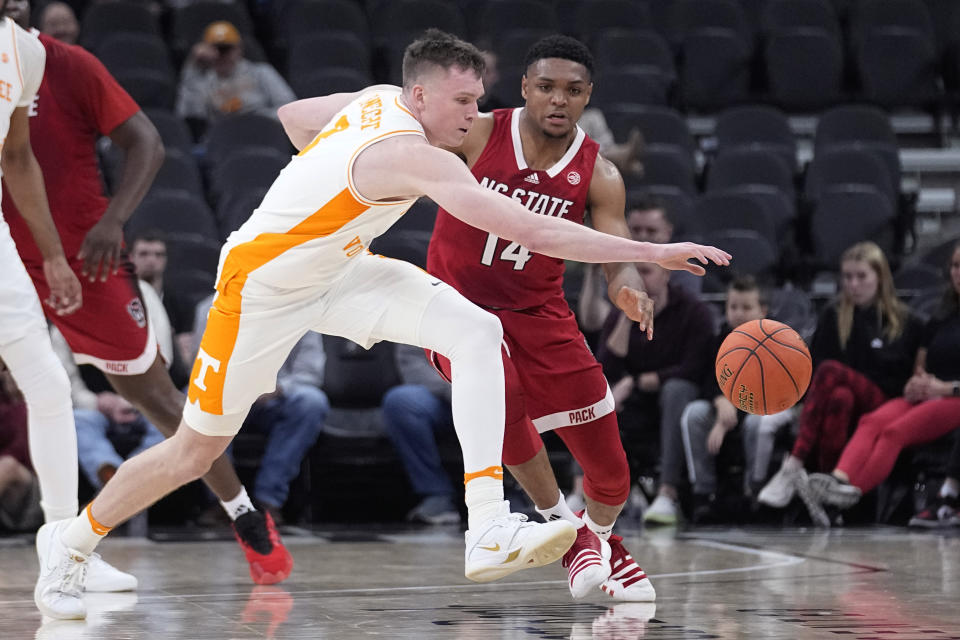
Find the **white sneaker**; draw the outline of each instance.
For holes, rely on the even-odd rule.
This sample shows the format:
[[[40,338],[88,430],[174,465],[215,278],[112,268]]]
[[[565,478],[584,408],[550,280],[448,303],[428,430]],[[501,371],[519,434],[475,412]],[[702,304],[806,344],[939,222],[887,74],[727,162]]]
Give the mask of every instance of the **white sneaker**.
[[[541,523],[528,523],[526,515],[509,513],[509,503],[505,501],[500,515],[488,520],[475,530],[466,530],[465,535],[466,546],[465,555],[465,577],[476,582],[486,582],[496,580],[522,569],[544,566],[560,559],[577,538],[577,531],[573,524],[564,520]]]
[[[38,531],[36,545],[40,566],[40,573],[34,592],[35,603],[43,615],[59,620],[80,619],[86,618],[86,608],[82,598],[87,567],[88,556],[67,547],[62,543],[60,537],[63,530],[71,520],[67,519],[43,525]]]
[[[794,497],[796,490],[794,479],[795,472],[783,465],[766,485],[762,488],[757,497],[758,502],[770,507],[781,509],[787,506]]]
[[[677,526],[680,516],[680,511],[676,502],[664,495],[658,494],[643,516],[644,523],[667,526]]]
[[[120,571],[102,559],[98,553],[92,553],[89,558],[87,564],[87,573],[85,587],[86,592],[103,592],[107,593],[133,591],[137,589],[138,583],[137,578],[130,574]]]

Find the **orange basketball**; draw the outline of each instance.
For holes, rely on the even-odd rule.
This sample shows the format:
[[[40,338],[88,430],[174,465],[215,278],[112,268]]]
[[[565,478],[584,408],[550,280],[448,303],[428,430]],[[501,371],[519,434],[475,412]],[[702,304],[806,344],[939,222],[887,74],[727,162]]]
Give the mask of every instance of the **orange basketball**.
[[[744,323],[733,330],[723,342],[717,355],[715,364],[717,381],[722,392],[736,407],[751,414],[766,415],[777,413],[796,404],[807,389],[812,371],[812,361],[807,347],[802,338],[790,327],[777,321],[763,319]]]

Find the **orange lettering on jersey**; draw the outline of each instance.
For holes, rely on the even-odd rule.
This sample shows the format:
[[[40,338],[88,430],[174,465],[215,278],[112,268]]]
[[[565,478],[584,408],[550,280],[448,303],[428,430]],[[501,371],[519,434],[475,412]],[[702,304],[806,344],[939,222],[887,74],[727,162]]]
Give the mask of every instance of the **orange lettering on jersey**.
[[[9,58],[8,54],[4,52],[0,58],[1,61],[2,59],[2,63],[7,63],[9,62]]]
[[[6,100],[8,102],[12,102],[11,92],[12,84],[4,81],[0,81],[0,99]]]
[[[336,133],[346,130],[349,126],[349,122],[347,116],[343,114],[336,122],[332,128],[321,132],[313,140],[313,141],[301,150],[298,156],[302,156],[308,152],[322,140]]]
[[[375,129],[379,128],[382,116],[382,102],[378,94],[361,105],[361,130],[365,130],[369,128]]]
[[[348,257],[352,258],[360,253],[364,250],[364,246],[360,240],[359,236],[355,236],[348,244],[343,247],[343,249]]]

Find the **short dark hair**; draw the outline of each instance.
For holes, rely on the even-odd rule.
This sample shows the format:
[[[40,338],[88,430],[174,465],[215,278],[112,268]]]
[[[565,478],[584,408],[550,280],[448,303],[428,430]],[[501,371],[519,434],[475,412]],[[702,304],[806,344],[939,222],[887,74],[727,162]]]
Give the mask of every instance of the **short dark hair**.
[[[455,67],[474,71],[479,77],[485,71],[485,64],[481,51],[473,45],[453,35],[432,27],[405,48],[402,65],[403,87],[411,86],[413,82],[427,65],[448,69]]]
[[[676,230],[677,222],[673,214],[662,199],[652,195],[644,194],[631,198],[627,204],[627,213],[635,211],[648,211],[657,210],[661,211],[665,220]]]
[[[129,246],[131,249],[135,246],[137,242],[162,242],[165,246],[167,243],[167,235],[163,230],[152,228],[136,232],[130,239]]]
[[[532,45],[526,54],[523,63],[524,72],[533,64],[541,59],[554,58],[569,60],[584,66],[592,78],[594,63],[593,57],[589,49],[583,43],[576,39],[565,35],[551,35],[543,38]]]
[[[765,287],[761,286],[755,277],[750,274],[744,274],[736,277],[732,280],[728,286],[728,292],[735,291],[742,293],[757,292],[760,305],[765,307],[769,307],[769,294]]]

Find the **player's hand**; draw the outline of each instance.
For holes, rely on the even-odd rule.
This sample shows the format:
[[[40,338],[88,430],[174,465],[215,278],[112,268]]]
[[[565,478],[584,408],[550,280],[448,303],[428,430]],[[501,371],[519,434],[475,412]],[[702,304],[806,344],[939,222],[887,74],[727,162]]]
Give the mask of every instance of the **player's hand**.
[[[700,276],[705,275],[705,269],[700,265],[690,262],[690,260],[697,260],[702,264],[713,263],[724,266],[728,265],[732,256],[726,252],[715,247],[687,242],[658,244],[647,245],[653,249],[653,255],[648,261],[656,263],[669,270],[685,270]]]
[[[719,396],[714,403],[716,415],[715,423],[728,430],[734,428],[738,422],[737,409],[726,397]]]
[[[707,449],[710,454],[714,456],[718,454],[722,446],[727,430],[721,424],[714,424],[707,438]]]
[[[44,275],[50,290],[50,295],[44,302],[59,315],[68,315],[73,313],[82,306],[82,293],[80,283],[63,255],[44,261],[43,265]]]
[[[123,244],[123,233],[122,226],[105,218],[101,218],[90,230],[85,237],[78,255],[83,262],[82,275],[89,278],[90,282],[95,282],[98,278],[105,282],[110,273],[116,274],[119,270],[120,260]]]
[[[654,310],[654,302],[645,292],[624,286],[619,289],[614,300],[615,305],[631,320],[638,323],[640,329],[646,332],[648,340],[653,340]]]

